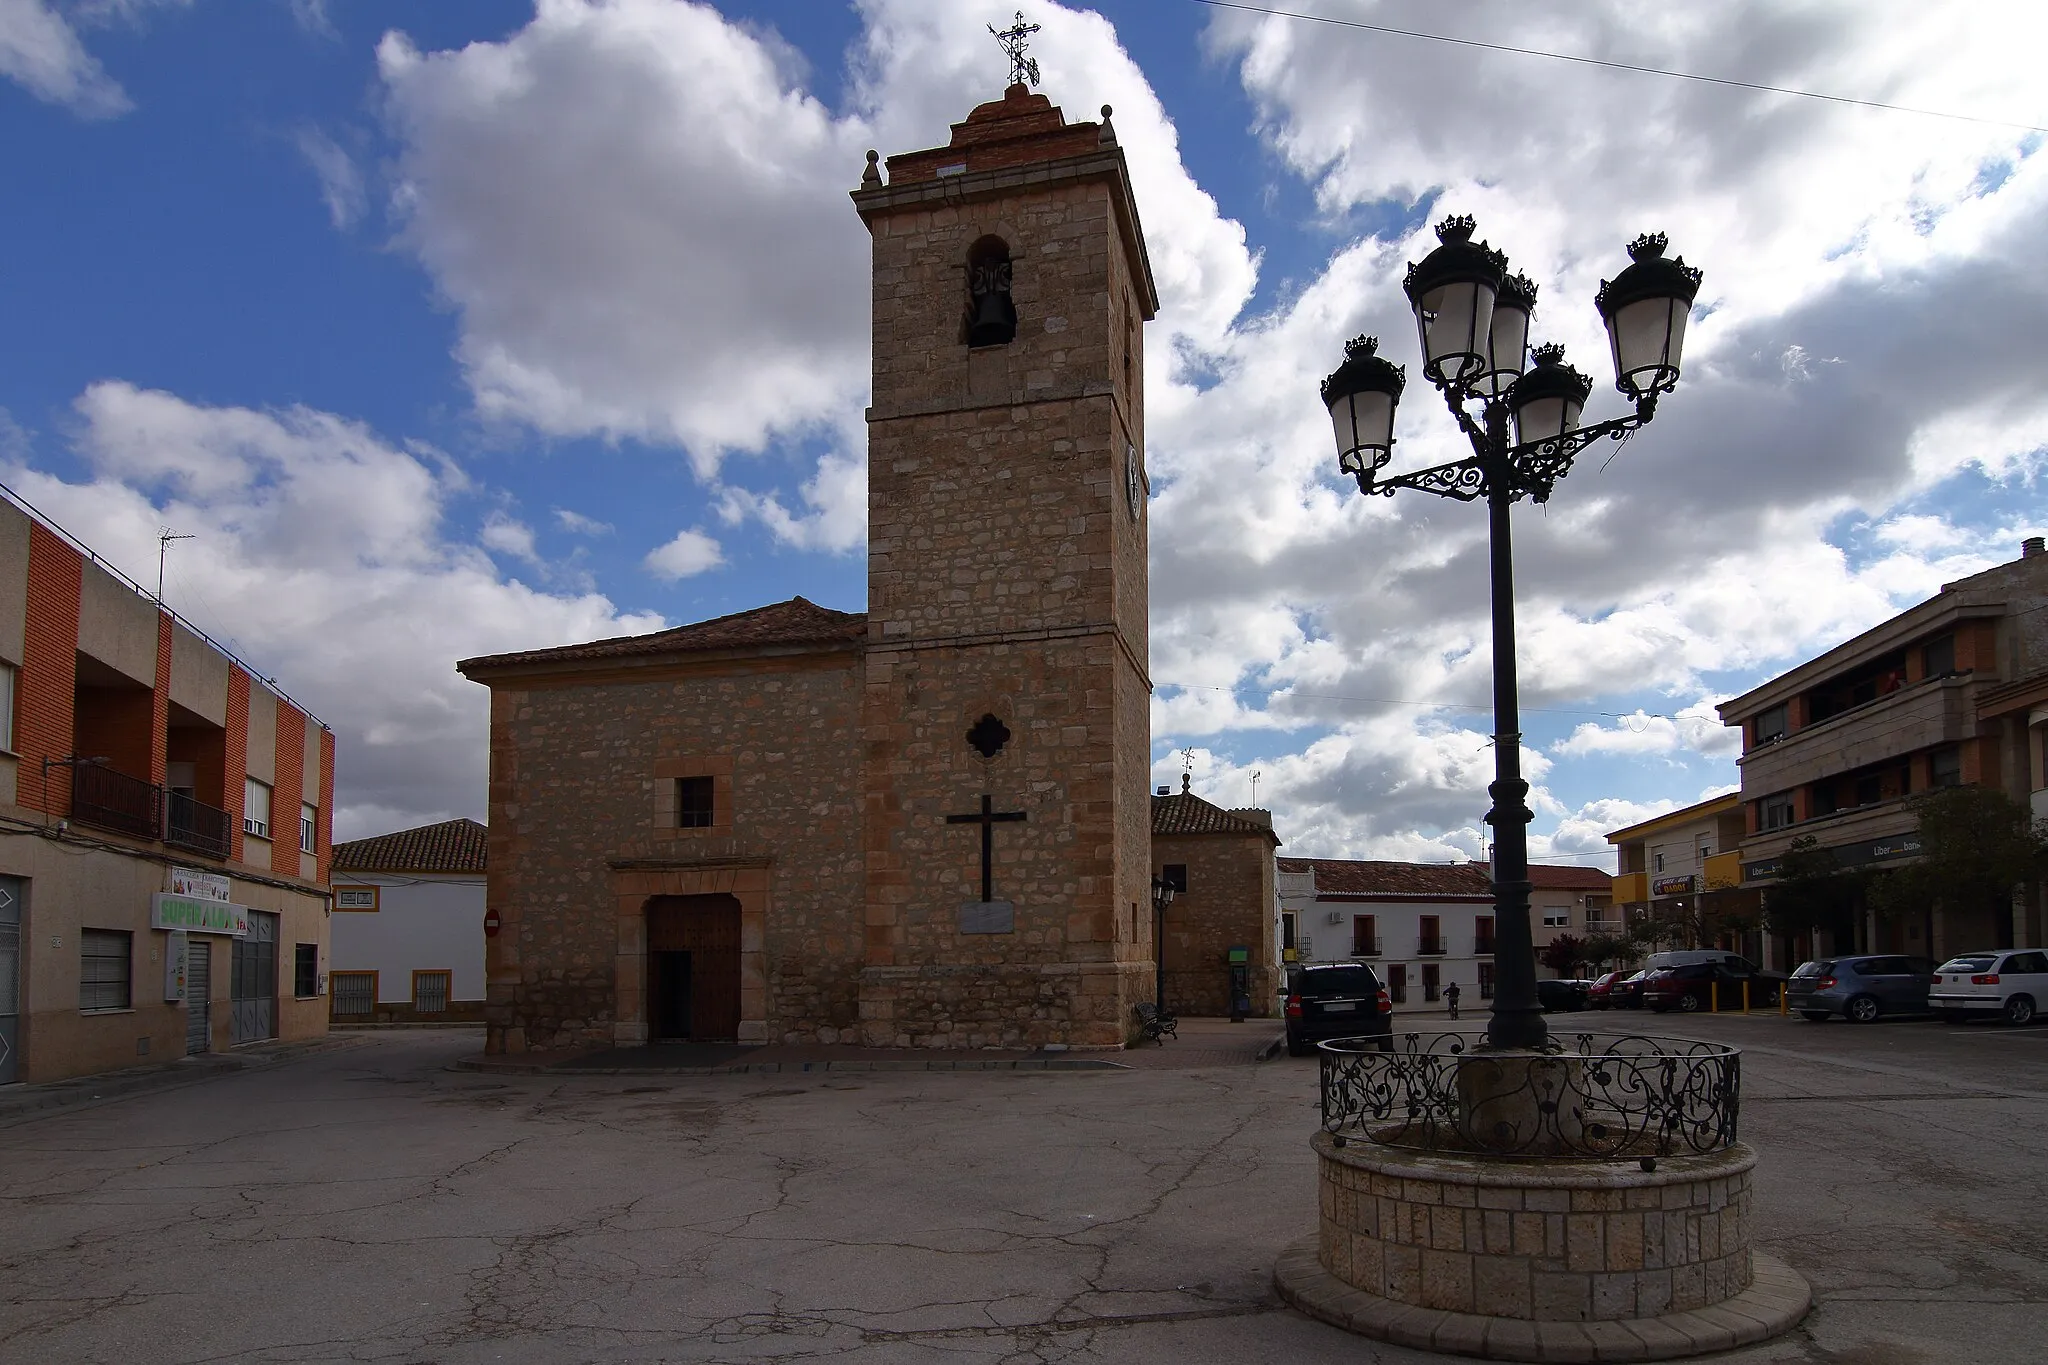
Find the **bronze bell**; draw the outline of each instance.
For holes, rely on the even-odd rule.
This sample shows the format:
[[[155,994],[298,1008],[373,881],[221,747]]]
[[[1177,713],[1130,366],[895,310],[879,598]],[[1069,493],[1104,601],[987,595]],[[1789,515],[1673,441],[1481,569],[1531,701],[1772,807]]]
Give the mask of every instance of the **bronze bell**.
[[[1016,314],[1007,292],[992,289],[977,294],[973,301],[973,311],[969,324],[967,338],[970,347],[978,347],[1005,344],[1013,340],[1016,328]]]

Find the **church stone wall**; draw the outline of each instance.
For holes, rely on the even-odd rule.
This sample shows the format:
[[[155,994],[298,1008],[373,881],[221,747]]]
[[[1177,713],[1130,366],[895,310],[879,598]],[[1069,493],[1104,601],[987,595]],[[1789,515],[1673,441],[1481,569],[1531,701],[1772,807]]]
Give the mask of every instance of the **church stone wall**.
[[[765,881],[766,922],[756,944],[761,980],[747,983],[741,1034],[760,1040],[850,1040],[857,1024],[862,900],[857,658],[843,653],[795,662],[729,662],[650,679],[560,677],[541,683],[500,682],[493,690],[490,895],[503,927],[491,944],[487,1014],[492,1052],[604,1045],[633,1036],[631,1016],[645,1009],[637,989],[619,990],[622,920],[608,864],[666,869],[669,879],[746,864],[736,877]],[[718,825],[708,830],[674,828],[673,778],[689,766],[731,774],[719,787]]]

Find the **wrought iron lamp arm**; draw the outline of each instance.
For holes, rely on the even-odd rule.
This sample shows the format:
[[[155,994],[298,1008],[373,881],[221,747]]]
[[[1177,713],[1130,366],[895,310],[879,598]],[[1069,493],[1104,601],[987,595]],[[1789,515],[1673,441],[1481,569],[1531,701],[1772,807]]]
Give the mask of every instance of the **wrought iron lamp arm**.
[[[1413,489],[1468,502],[1489,496],[1493,486],[1490,468],[1498,458],[1513,498],[1527,497],[1539,504],[1547,502],[1556,481],[1566,476],[1579,452],[1604,439],[1622,440],[1653,419],[1656,399],[1654,394],[1639,400],[1634,414],[1571,430],[1563,436],[1498,450],[1497,457],[1486,432],[1463,407],[1464,394],[1446,390],[1446,400],[1476,451],[1471,457],[1385,478],[1378,477],[1378,464],[1355,475],[1361,493],[1391,496],[1399,489]]]

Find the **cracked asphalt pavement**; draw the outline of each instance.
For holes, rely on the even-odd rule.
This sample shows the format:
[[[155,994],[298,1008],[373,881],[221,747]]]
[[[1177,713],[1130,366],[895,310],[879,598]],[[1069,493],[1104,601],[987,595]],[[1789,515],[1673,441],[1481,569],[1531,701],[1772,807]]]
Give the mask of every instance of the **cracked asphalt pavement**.
[[[1346,1335],[1285,1310],[1269,1286],[1275,1255],[1314,1227],[1315,1061],[1174,1070],[647,1077],[496,1076],[448,1070],[476,1036],[411,1030],[271,1067],[38,1116],[0,1132],[0,1362],[368,1361],[412,1365],[488,1362],[1408,1362],[1432,1357]],[[1820,1307],[1795,1334],[1725,1360],[1848,1365],[2038,1362],[2048,1349],[2048,1028],[1808,1025],[1794,1019],[1570,1019],[1728,1040],[1746,1047],[1743,1134],[1759,1148],[1759,1238],[1811,1280]]]

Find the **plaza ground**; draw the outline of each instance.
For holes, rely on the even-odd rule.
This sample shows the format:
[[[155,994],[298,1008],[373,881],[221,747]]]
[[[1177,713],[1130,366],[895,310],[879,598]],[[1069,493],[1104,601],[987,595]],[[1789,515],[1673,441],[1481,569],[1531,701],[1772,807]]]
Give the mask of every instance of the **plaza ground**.
[[[1354,1338],[1281,1308],[1269,1284],[1275,1254],[1313,1229],[1316,1062],[1189,1049],[1190,1066],[1110,1071],[1017,1070],[698,1076],[492,1075],[450,1069],[478,1046],[473,1032],[405,1031],[172,1087],[16,1116],[0,1134],[0,1362],[382,1361],[445,1365],[500,1361],[1401,1362],[1432,1358]],[[1725,1039],[1745,1046],[1743,1135],[1760,1149],[1758,1238],[1812,1281],[1819,1307],[1795,1335],[1721,1359],[1859,1365],[2038,1361],[2048,1329],[2041,1176],[2048,1150],[2048,1030],[1896,1022],[1862,1027],[1775,1018],[1578,1015],[1552,1021]]]

